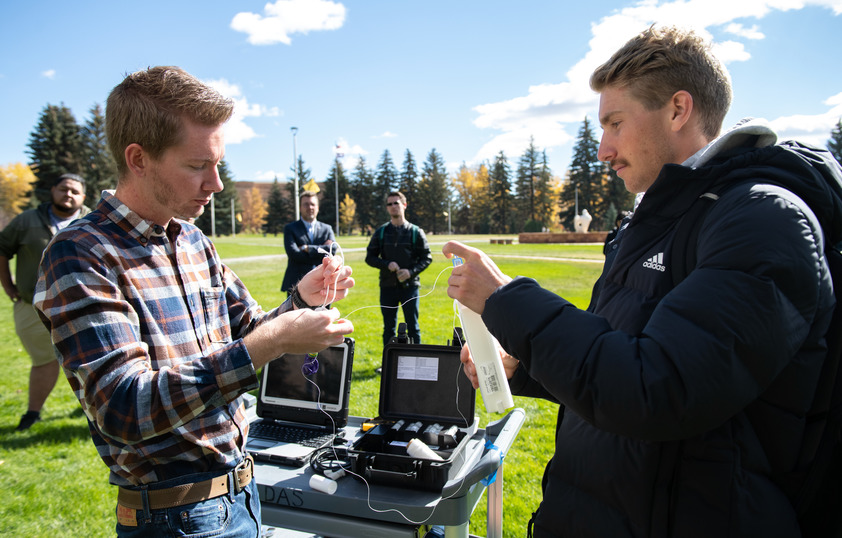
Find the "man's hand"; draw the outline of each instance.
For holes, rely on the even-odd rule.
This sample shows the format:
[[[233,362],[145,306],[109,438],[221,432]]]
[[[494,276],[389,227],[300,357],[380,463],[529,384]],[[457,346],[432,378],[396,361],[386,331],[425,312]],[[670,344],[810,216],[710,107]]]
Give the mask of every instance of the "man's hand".
[[[454,268],[448,280],[447,294],[478,314],[482,314],[486,301],[496,289],[510,282],[512,278],[502,273],[496,265],[484,252],[456,241],[449,241],[444,246],[442,250],[447,258],[457,256],[463,259],[464,263]]]
[[[10,268],[9,259],[4,256],[0,256],[0,282],[6,294],[8,295],[12,302],[16,302],[20,301],[20,296],[17,288],[12,278]]]
[[[347,294],[349,289],[355,285],[355,280],[351,278],[352,270],[350,266],[343,265],[343,259],[339,256],[325,256],[322,260],[321,265],[308,272],[296,286],[302,298],[308,305],[315,306],[323,304],[327,301],[334,303],[344,298]]]
[[[8,295],[12,302],[16,302],[20,301],[20,295],[15,285],[12,284],[8,286],[4,286],[4,292]]]
[[[407,269],[402,268],[397,271],[397,279],[401,282],[403,282],[409,279],[411,275],[410,271]]]
[[[400,268],[400,266],[395,262],[393,261],[389,263],[388,266],[389,271],[393,272],[397,272]]]
[[[345,335],[353,332],[353,325],[349,320],[341,319],[338,309],[316,311],[309,309],[303,309],[286,312],[260,325],[243,339],[256,370],[285,353],[301,354],[318,352],[330,346],[342,343]]]
[[[475,364],[473,360],[468,346],[464,345],[461,350],[460,355],[460,359],[463,365],[463,369],[466,376],[470,381],[475,389],[479,388],[477,372]],[[498,347],[499,352],[502,360],[506,376],[509,380],[513,376],[520,362],[512,356],[505,352],[502,348]]]

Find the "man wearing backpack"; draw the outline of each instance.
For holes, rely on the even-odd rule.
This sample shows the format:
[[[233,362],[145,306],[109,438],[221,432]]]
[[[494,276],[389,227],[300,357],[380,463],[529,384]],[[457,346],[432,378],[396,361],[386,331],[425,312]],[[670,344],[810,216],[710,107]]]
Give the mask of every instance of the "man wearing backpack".
[[[393,191],[386,196],[386,206],[391,220],[376,229],[367,247],[366,263],[372,267],[380,269],[380,304],[384,321],[383,340],[385,346],[395,334],[398,314],[397,309],[401,305],[404,315],[408,336],[413,343],[421,343],[418,300],[419,292],[419,274],[431,264],[432,258],[428,243],[423,229],[405,220],[405,213],[407,205],[406,198],[401,192]]]
[[[591,76],[591,87],[600,94],[599,119],[604,131],[598,156],[615,170],[631,192],[643,194],[628,224],[620,231],[586,312],[531,280],[504,275],[484,253],[456,242],[445,244],[444,253],[465,259],[450,276],[448,294],[479,313],[504,350],[504,362],[514,394],[546,398],[560,403],[555,452],[544,473],[543,500],[530,523],[534,536],[621,537],[798,537],[806,527],[801,503],[805,478],[823,440],[829,381],[835,382],[836,356],[828,353],[826,341],[835,303],[828,260],[842,236],[842,172],[828,152],[795,144],[776,144],[776,134],[761,121],[748,121],[719,136],[731,99],[729,76],[696,34],[673,28],[650,28],[628,42]],[[676,236],[681,220],[701,198],[712,199],[691,242]],[[676,285],[671,266],[691,250],[695,260]],[[463,348],[465,372],[476,377],[469,353]]]

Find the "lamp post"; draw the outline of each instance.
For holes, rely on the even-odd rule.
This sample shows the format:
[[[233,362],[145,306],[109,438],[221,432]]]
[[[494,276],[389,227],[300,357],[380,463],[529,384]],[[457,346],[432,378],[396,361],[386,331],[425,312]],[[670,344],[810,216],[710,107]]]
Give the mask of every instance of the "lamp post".
[[[300,219],[299,194],[299,176],[297,168],[297,156],[296,137],[298,128],[294,126],[290,128],[293,135],[294,161],[293,171],[294,175],[294,194],[295,198],[294,202],[295,208],[295,219],[296,221]]]
[[[339,159],[345,155],[341,151],[339,144],[336,144],[335,157],[335,215],[336,229],[335,231],[337,238],[340,232],[339,209],[339,202],[338,179]]]

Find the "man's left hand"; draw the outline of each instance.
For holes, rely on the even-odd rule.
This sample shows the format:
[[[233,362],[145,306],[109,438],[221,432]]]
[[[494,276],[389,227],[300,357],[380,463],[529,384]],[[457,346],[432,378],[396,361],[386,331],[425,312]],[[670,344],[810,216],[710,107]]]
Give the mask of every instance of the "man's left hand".
[[[340,256],[324,256],[321,264],[306,274],[298,284],[297,288],[303,300],[311,306],[317,306],[329,302],[333,303],[342,299],[347,295],[349,289],[355,285],[355,280],[351,277],[352,271],[351,266],[345,266]]]

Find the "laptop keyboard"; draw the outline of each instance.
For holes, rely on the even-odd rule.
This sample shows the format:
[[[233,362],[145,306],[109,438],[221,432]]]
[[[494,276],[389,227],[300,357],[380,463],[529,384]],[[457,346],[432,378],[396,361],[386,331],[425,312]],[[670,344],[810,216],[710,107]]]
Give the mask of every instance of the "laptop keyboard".
[[[271,421],[262,420],[251,425],[249,433],[250,436],[284,442],[301,444],[301,445],[318,448],[331,440],[335,436],[331,433],[307,428],[302,428],[270,422]]]

